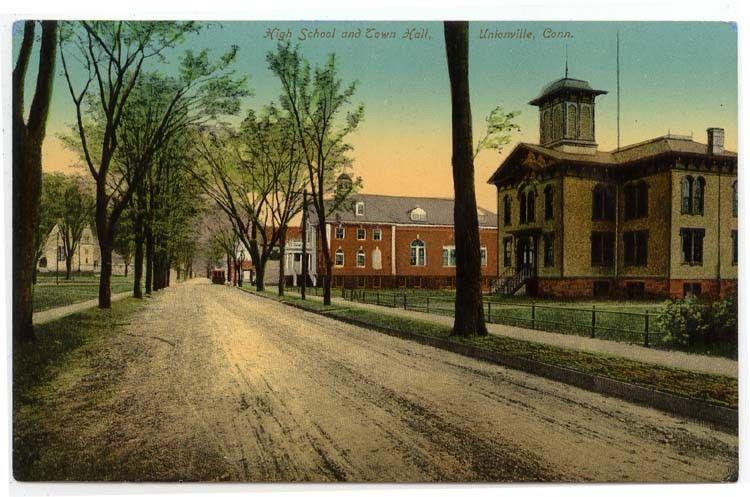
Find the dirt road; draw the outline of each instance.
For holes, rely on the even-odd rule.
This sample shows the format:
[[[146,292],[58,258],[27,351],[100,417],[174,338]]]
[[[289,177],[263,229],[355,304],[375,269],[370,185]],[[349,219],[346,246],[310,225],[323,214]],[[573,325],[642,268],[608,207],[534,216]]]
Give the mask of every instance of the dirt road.
[[[507,481],[511,480],[682,481],[723,480],[736,472],[737,437],[647,409],[504,368],[319,317],[204,280],[196,280],[165,291],[107,344],[107,358],[97,362],[118,372],[119,378],[108,400],[81,402],[77,409],[60,413],[61,422],[72,423],[80,417],[79,445],[91,454],[105,454],[117,478],[145,480],[206,479],[245,481]],[[59,394],[81,396],[81,381]]]

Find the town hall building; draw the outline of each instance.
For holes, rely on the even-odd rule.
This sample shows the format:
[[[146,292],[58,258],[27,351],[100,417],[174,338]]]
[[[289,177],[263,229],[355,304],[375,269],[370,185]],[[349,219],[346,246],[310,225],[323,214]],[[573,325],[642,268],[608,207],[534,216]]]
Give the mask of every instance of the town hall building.
[[[686,136],[666,135],[606,152],[598,149],[596,141],[595,98],[608,92],[594,89],[586,81],[565,77],[546,86],[529,104],[539,108],[539,144],[519,143],[488,180],[497,187],[498,217],[498,277],[493,283],[493,291],[509,294],[524,290],[529,295],[638,297],[648,295],[679,297],[689,294],[719,296],[736,287],[738,250],[737,211],[737,153],[724,149],[724,129],[708,128],[705,145]]]

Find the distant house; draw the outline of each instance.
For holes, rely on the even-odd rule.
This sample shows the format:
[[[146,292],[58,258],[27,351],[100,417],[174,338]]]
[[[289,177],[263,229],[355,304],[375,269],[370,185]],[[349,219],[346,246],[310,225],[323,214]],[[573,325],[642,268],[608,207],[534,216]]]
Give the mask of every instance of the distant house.
[[[73,257],[72,271],[77,272],[90,272],[97,273],[101,271],[100,263],[101,259],[98,241],[93,231],[87,225],[84,229]],[[64,248],[58,225],[54,225],[42,250],[42,254],[37,263],[37,271],[42,273],[59,271],[66,272]],[[122,276],[125,272],[125,265],[121,256],[114,251],[112,258],[113,274]]]
[[[595,98],[607,92],[592,89],[586,81],[564,78],[547,85],[530,104],[539,107],[540,144],[519,143],[488,180],[498,188],[498,278],[495,289],[509,294],[525,288],[526,293],[559,296],[640,296],[645,294],[678,297],[688,294],[721,295],[736,287],[738,254],[737,207],[737,154],[724,149],[724,129],[708,128],[706,144],[694,142],[692,137],[667,135],[606,152],[598,150],[595,140]]]
[[[364,194],[354,194],[347,202],[347,207],[331,214],[324,227],[334,265],[332,273],[332,285],[336,287],[359,288],[450,288],[455,287],[455,243],[453,221],[453,199],[409,197]],[[497,237],[496,214],[480,207],[478,211],[480,234],[482,272],[486,288],[497,273]],[[308,231],[308,256],[315,254],[316,263],[310,265],[310,277],[318,280],[325,270],[316,216],[311,213]],[[287,248],[288,256],[292,257],[295,273],[301,264],[301,239]]]

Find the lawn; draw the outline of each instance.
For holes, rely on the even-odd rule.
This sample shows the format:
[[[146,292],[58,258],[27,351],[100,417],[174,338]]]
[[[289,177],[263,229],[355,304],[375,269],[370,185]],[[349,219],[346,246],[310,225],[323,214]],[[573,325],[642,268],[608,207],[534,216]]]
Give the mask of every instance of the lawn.
[[[98,275],[79,276],[78,278],[68,281],[61,278],[59,284],[55,284],[55,278],[46,276],[39,279],[33,290],[33,302],[34,312],[42,311],[57,307],[64,306],[88,300],[97,298],[99,281]],[[113,276],[111,286],[112,294],[133,290],[133,281],[132,276]]]
[[[703,400],[720,405],[736,408],[738,404],[738,379],[723,376],[707,374],[672,368],[601,354],[586,352],[519,340],[492,334],[485,337],[462,338],[450,336],[450,328],[443,325],[356,308],[339,303],[324,309],[326,315],[343,317],[367,325],[396,330],[416,335],[429,336],[545,363],[566,367],[587,373],[594,374],[666,392]],[[319,300],[302,300],[294,293],[280,299],[319,313],[324,308]],[[265,295],[278,300],[276,293],[264,292]],[[250,293],[256,292],[245,289]]]

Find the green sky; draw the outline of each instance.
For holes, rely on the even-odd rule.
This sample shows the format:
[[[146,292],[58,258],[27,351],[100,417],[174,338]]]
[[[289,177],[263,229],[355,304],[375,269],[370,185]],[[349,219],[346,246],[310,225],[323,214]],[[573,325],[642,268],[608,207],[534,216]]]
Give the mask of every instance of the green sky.
[[[593,87],[611,92],[598,99],[596,131],[600,148],[606,150],[616,147],[615,47],[616,31],[620,32],[621,67],[622,145],[668,133],[694,134],[696,141],[705,142],[705,129],[712,126],[725,127],[728,148],[737,149],[737,26],[725,23],[515,22],[476,22],[471,25],[470,52],[471,95],[476,137],[484,129],[483,118],[497,105],[522,112],[518,121],[522,129],[517,141],[538,142],[537,109],[526,104],[546,83],[563,76],[566,44],[570,77],[588,80]],[[452,190],[450,171],[450,114],[449,91],[441,23],[431,22],[380,23],[376,22],[253,22],[214,24],[170,55],[173,62],[162,69],[172,71],[182,50],[208,48],[218,54],[231,45],[239,45],[238,73],[247,74],[254,95],[246,100],[245,108],[258,108],[280,94],[277,82],[265,64],[265,55],[278,41],[266,37],[267,29],[292,30],[292,39],[312,62],[322,61],[329,51],[338,54],[342,78],[360,81],[355,101],[365,104],[365,121],[353,137],[355,172],[364,178],[364,192],[448,197]],[[62,76],[57,76],[43,166],[48,170],[66,169],[76,158],[63,150],[55,136],[74,120],[72,103]],[[477,188],[480,205],[495,209],[493,189],[484,183],[502,158],[487,150],[477,159]],[[534,38],[489,40],[479,38],[482,29],[507,32],[525,29]],[[303,39],[303,28],[309,33],[336,30],[333,39]],[[409,28],[427,29],[426,38],[402,39]],[[571,33],[569,38],[544,37],[545,30]],[[395,32],[395,39],[366,38],[369,34]],[[19,24],[14,31],[14,52],[18,53]],[[360,29],[359,38],[344,38],[342,34]]]

